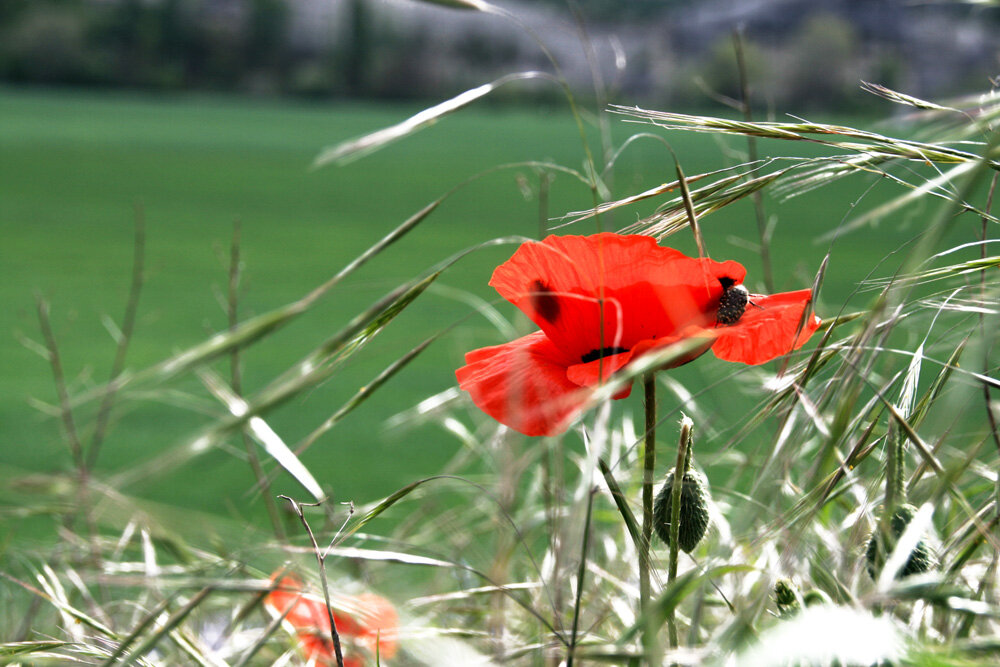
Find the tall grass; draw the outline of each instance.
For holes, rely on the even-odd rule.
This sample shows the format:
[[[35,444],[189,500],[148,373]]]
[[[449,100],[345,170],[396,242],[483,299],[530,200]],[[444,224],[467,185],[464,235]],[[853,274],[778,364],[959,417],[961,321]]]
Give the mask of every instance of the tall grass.
[[[362,403],[379,400],[402,368],[468,322],[442,323],[438,333],[408,349],[383,349],[386,367],[300,440],[291,443],[268,420],[277,408],[331,380],[404,311],[420,310],[427,293],[454,263],[491,245],[520,243],[521,236],[502,237],[442,260],[385,293],[257,391],[244,391],[240,355],[342,290],[344,278],[431,219],[450,193],[428,203],[313,291],[269,312],[243,319],[240,308],[240,236],[233,234],[227,295],[228,327],[150,367],[131,368],[126,359],[144,281],[144,222],[137,212],[133,276],[108,380],[95,390],[77,391],[67,382],[46,300],[38,297],[39,350],[51,365],[63,435],[74,469],[9,480],[6,516],[49,516],[61,526],[59,545],[6,544],[0,592],[0,659],[10,664],[301,664],[306,659],[297,637],[265,603],[280,571],[295,570],[334,616],[341,595],[371,589],[391,598],[400,613],[399,654],[389,659],[359,650],[368,664],[688,664],[995,665],[1000,651],[1000,600],[997,595],[1000,389],[993,352],[1000,294],[993,200],[998,178],[1000,99],[994,92],[939,104],[867,84],[869,90],[908,109],[906,137],[826,123],[737,120],[601,105],[592,123],[567,89],[567,98],[581,133],[581,167],[532,162],[541,231],[588,233],[599,229],[648,234],[670,243],[691,228],[705,253],[722,234],[711,214],[763,193],[789,199],[839,179],[854,179],[858,196],[837,212],[817,211],[823,243],[840,248],[864,225],[896,225],[905,211],[930,203],[907,243],[857,274],[857,293],[842,304],[824,297],[824,277],[834,254],[816,268],[812,286],[824,324],[814,343],[765,368],[711,369],[700,387],[667,372],[647,381],[647,406],[660,403],[641,425],[611,398],[621,383],[644,377],[682,350],[671,348],[631,366],[594,394],[591,408],[564,437],[527,439],[477,413],[455,388],[429,397],[417,406],[389,405],[395,429],[430,422],[457,442],[456,455],[437,475],[415,480],[383,499],[355,506],[330,488],[327,471],[310,469],[300,455]],[[722,170],[685,176],[679,154],[675,179],[643,192],[613,197],[616,160],[638,140],[689,131],[706,133],[705,151],[723,135],[818,144],[829,152],[809,159],[775,151],[766,159],[748,158]],[[270,526],[176,512],[125,496],[125,485],[197,466],[203,453],[223,448],[250,467],[269,507]],[[120,474],[94,474],[112,415],[152,392],[166,394],[181,386],[220,407],[222,416],[169,450]],[[643,470],[682,475],[690,461],[714,482],[706,501],[712,530],[688,555],[649,539],[650,486]],[[467,92],[389,128],[321,151],[315,165],[353,160],[405,137],[505,85],[540,75],[524,72]],[[575,211],[548,211],[544,183],[557,170],[586,182],[592,197]],[[794,278],[768,245],[775,229],[763,220],[756,246],[775,283]],[[893,184],[899,196],[862,214],[851,210],[873,182]],[[464,297],[506,337],[521,326],[481,299]],[[618,146],[605,131],[609,121],[642,122],[642,130]],[[276,477],[294,479],[300,491],[280,500],[269,488]],[[484,2],[451,3],[505,20],[518,20]],[[672,544],[677,544],[680,484],[673,487]],[[545,79],[565,86],[555,62]],[[213,540],[193,526],[211,523]]]

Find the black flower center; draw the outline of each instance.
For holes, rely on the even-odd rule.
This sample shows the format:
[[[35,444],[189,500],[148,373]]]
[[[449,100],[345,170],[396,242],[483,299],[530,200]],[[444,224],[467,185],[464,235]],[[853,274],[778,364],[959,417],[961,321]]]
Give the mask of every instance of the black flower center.
[[[630,351],[626,348],[616,347],[606,347],[602,349],[596,349],[592,350],[581,357],[582,363],[587,363],[602,358]]]

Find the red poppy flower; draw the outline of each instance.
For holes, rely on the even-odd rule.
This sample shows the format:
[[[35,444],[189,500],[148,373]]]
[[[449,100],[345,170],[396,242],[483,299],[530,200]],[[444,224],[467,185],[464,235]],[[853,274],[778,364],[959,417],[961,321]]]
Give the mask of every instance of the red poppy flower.
[[[307,661],[313,664],[336,665],[336,655],[331,638],[329,634],[324,635],[304,632],[297,635],[303,653]],[[361,658],[355,655],[343,655],[343,667],[363,667],[363,662]]]
[[[812,294],[807,290],[768,296],[748,295],[741,284],[746,272],[740,263],[688,257],[674,249],[658,246],[652,237],[606,233],[591,236],[550,236],[540,242],[527,242],[494,271],[490,285],[540,327],[539,331],[505,344],[475,350],[466,354],[466,365],[455,372],[461,389],[467,390],[476,404],[495,419],[527,435],[552,435],[562,432],[585,405],[588,390],[648,351],[693,337],[704,338],[705,344],[670,366],[685,364],[711,348],[722,359],[758,365],[803,345],[820,324],[814,315],[797,337],[799,323]],[[623,398],[631,393],[628,385],[614,397]]]
[[[330,633],[330,620],[325,602],[305,593],[302,582],[295,576],[284,576],[265,599],[265,604],[278,614],[282,614],[295,631],[307,660],[320,663],[335,664],[335,654]],[[356,596],[346,596],[337,601],[338,610],[333,615],[342,644],[365,650],[382,658],[391,658],[397,653],[396,636],[398,629],[398,618],[392,604],[384,598],[374,594],[367,593]],[[359,657],[344,655],[345,667],[350,664],[360,667],[362,663]]]

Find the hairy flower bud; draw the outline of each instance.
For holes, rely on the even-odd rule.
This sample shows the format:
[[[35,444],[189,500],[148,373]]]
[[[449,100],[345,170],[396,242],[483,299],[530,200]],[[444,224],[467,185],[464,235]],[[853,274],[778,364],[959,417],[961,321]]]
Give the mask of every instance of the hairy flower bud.
[[[920,540],[911,553],[906,563],[900,570],[897,576],[901,578],[916,574],[924,573],[932,569],[935,564],[935,559],[930,549],[924,540]],[[878,572],[884,564],[890,550],[886,548],[886,542],[877,527],[869,541],[866,549],[867,571],[873,579],[877,578]],[[893,546],[898,539],[905,531],[916,512],[916,508],[909,504],[903,504],[896,508],[890,521]]]
[[[777,608],[778,612],[781,617],[789,617],[799,612],[802,606],[802,602],[798,591],[792,582],[787,579],[780,579],[774,584],[773,595]]]
[[[692,469],[684,473],[681,491],[678,546],[684,551],[689,554],[704,537],[710,521],[708,505],[709,497],[707,478],[701,473]],[[674,471],[670,470],[655,500],[653,526],[664,543],[670,545],[670,527],[674,478]]]

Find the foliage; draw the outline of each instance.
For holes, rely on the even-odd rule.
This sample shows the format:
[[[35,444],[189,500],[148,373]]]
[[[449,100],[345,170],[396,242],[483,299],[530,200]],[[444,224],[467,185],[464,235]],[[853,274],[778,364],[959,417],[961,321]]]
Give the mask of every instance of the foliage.
[[[562,438],[526,439],[478,414],[451,388],[394,418],[397,425],[429,424],[456,441],[456,455],[441,470],[371,502],[341,505],[328,473],[305,465],[302,453],[362,405],[383,399],[404,368],[438,340],[471,325],[439,323],[433,336],[406,348],[385,345],[385,332],[428,304],[428,296],[463,258],[485,257],[488,248],[522,242],[523,234],[490,238],[448,255],[427,257],[423,270],[393,284],[259,383],[244,383],[244,359],[267,340],[296,333],[296,324],[348,289],[346,279],[392,250],[418,247],[415,238],[475,178],[428,202],[320,285],[286,304],[247,316],[240,314],[241,238],[236,233],[227,255],[226,326],[156,363],[133,365],[127,361],[147,276],[145,223],[137,214],[131,285],[121,321],[113,323],[114,352],[108,379],[82,387],[68,378],[47,299],[37,298],[38,335],[28,339],[52,368],[57,403],[49,407],[73,464],[69,471],[7,476],[5,515],[46,517],[60,526],[61,544],[7,543],[2,573],[4,661],[157,664],[298,664],[307,659],[299,642],[327,640],[302,626],[283,632],[299,605],[269,604],[286,571],[295,569],[306,583],[285,594],[320,589],[305,608],[326,610],[332,632],[338,600],[370,600],[373,589],[398,605],[398,656],[378,655],[383,638],[360,620],[355,631],[376,648],[363,659],[382,664],[580,664],[994,664],[998,637],[998,436],[992,343],[1000,292],[993,240],[1000,104],[995,94],[935,103],[877,86],[871,91],[914,112],[917,138],[835,124],[741,120],[621,107],[597,109],[598,124],[589,125],[554,61],[548,80],[564,91],[582,142],[581,167],[538,162],[518,166],[539,179],[523,188],[538,206],[539,235],[571,224],[573,231],[603,229],[617,210],[637,213],[626,229],[679,243],[689,228],[701,249],[718,247],[722,214],[762,191],[793,198],[842,179],[857,184],[857,195],[834,211],[817,211],[829,248],[824,262],[810,271],[817,310],[825,321],[817,341],[765,369],[715,369],[703,377],[654,372],[679,353],[673,348],[645,356],[593,391],[590,410]],[[172,512],[127,495],[130,478],[155,479],[222,450],[247,463],[269,509],[269,529],[238,519]],[[618,160],[640,141],[681,132],[819,146],[826,152],[804,158],[790,150],[686,176],[621,196],[614,182]],[[196,432],[124,471],[110,474],[96,466],[116,417],[152,398],[182,397],[187,410],[211,415]],[[671,487],[671,549],[648,542],[653,472],[683,474],[694,446],[713,483],[697,509],[707,511],[714,530],[682,557],[677,550],[683,484]],[[366,348],[382,349],[387,364],[296,444],[274,419],[279,409],[336,379]],[[858,293],[834,300],[824,292],[826,276],[844,256],[835,252],[868,224],[897,225],[914,206],[919,213],[904,245],[856,271]],[[491,93],[490,84],[413,115],[408,121],[332,146],[319,164],[371,155]],[[550,211],[544,185],[554,174],[584,183],[586,200],[576,212]],[[629,411],[611,407],[621,383],[644,377],[645,422],[638,428]],[[785,281],[792,271],[769,253],[775,227],[759,225],[759,263]],[[895,197],[861,215],[849,213],[873,182],[892,185]],[[605,132],[610,112],[651,126],[619,143]],[[474,294],[462,296],[504,335],[520,326]],[[881,571],[868,575],[867,545],[876,531],[887,538]],[[896,578],[918,548],[935,556],[938,567]],[[270,490],[281,479],[317,501],[313,507]],[[392,184],[373,180],[380,196],[392,195]],[[517,21],[500,9],[480,2],[475,7]],[[289,506],[300,525],[282,520]],[[685,413],[678,439],[672,425]],[[906,522],[892,522],[904,506]]]

